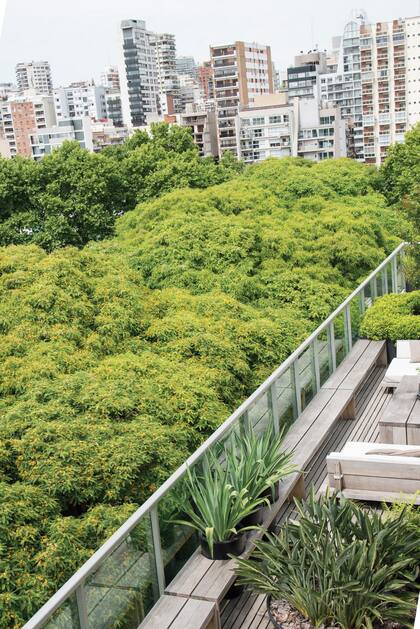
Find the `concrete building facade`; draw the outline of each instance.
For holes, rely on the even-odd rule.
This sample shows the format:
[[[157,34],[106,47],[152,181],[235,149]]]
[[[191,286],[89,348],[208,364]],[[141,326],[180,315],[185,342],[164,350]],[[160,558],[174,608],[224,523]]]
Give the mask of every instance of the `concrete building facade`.
[[[56,111],[57,120],[73,118],[82,118],[87,116],[93,119],[101,119],[107,117],[106,96],[106,89],[102,86],[96,86],[91,82],[83,82],[64,87],[58,88],[54,90],[54,100]]]
[[[54,149],[58,148],[66,141],[77,141],[82,148],[93,151],[92,124],[90,117],[84,117],[80,118],[59,119],[58,124],[38,131],[30,135],[29,140],[33,159],[38,160],[42,159],[46,155],[51,154]]]
[[[274,97],[263,97],[256,99],[254,105],[244,108],[238,115],[236,120],[237,130],[237,149],[238,157],[248,163],[258,162],[270,157],[302,157],[316,161],[330,158],[346,156],[346,123],[341,117],[339,109],[331,106],[320,106],[315,98],[294,98],[288,102],[284,95],[280,94]]]
[[[269,94],[274,92],[273,77],[273,68],[270,47],[254,43],[247,43],[239,41],[234,43],[210,48],[212,66],[214,78],[219,151],[220,156],[228,150],[237,155],[236,117],[241,109],[253,103],[254,99],[261,94]]]
[[[33,98],[17,97],[14,99],[0,103],[0,122],[1,134],[3,139],[2,146],[2,155],[6,157],[13,157],[19,155],[25,157],[31,157],[32,153],[31,150],[30,135],[55,123],[56,121],[53,98],[50,96],[34,96]]]
[[[16,78],[18,90],[21,94],[27,90],[34,90],[38,94],[52,94],[53,86],[50,65],[48,61],[32,61],[30,62],[21,62],[16,65]]]

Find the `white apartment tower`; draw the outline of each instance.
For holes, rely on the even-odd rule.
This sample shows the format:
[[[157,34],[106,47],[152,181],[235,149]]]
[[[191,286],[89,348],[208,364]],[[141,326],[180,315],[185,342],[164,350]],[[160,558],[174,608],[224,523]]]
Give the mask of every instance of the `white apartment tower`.
[[[101,75],[101,85],[107,89],[114,92],[120,92],[120,84],[118,66],[106,66],[103,71]]]
[[[176,69],[176,44],[174,35],[166,33],[162,34],[156,33],[149,33],[150,44],[155,53],[156,72],[159,95],[159,103],[162,114],[168,114],[179,113],[180,109],[179,96],[179,84]]]
[[[33,90],[38,94],[51,94],[53,89],[50,65],[48,61],[32,61],[27,63],[18,63],[16,66],[16,79],[19,92],[22,93],[27,90]]]
[[[54,90],[54,98],[57,120],[88,117],[98,120],[107,117],[106,93],[104,86],[96,86],[90,82],[71,84],[67,87],[58,88]]]
[[[364,15],[357,15],[346,26],[339,47],[336,39],[334,55],[336,63],[334,70],[321,75],[321,100],[332,102],[339,106],[343,117],[348,119],[353,129],[353,135],[349,155],[359,160],[379,166],[385,159],[389,147],[392,143],[404,141],[404,132],[420,120],[420,17],[398,19],[388,22],[368,23]]]
[[[247,43],[239,41],[232,44],[210,47],[212,70],[213,68],[218,131],[219,155],[228,150],[237,155],[237,142],[235,120],[240,109],[253,103],[255,97],[264,94],[270,94],[274,92],[273,79],[273,67],[270,47],[254,43]]]

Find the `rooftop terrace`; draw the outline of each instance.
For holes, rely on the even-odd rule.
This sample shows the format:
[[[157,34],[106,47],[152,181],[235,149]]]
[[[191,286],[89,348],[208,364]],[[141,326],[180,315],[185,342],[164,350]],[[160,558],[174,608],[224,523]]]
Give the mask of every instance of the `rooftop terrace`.
[[[231,600],[225,598],[234,581],[231,560],[218,562],[203,558],[197,549],[197,539],[187,527],[169,521],[168,515],[184,490],[187,467],[199,466],[207,452],[214,451],[235,432],[246,430],[251,425],[260,435],[273,423],[277,433],[284,427],[288,429],[284,446],[294,450],[295,462],[306,474],[295,473],[282,485],[278,501],[265,512],[264,527],[274,529],[296,514],[290,496],[301,495],[312,484],[318,491],[326,477],[326,455],[332,451],[340,451],[347,441],[377,441],[379,434],[378,420],[392,397],[380,384],[386,367],[386,343],[359,340],[360,315],[382,294],[405,291],[403,268],[404,244],[401,244],[340,306],[219,428],[120,528],[25,625],[26,629],[42,627],[72,629],[157,627],[179,629],[207,627],[262,629],[270,626],[264,596],[245,593]],[[179,606],[172,624],[163,619],[166,601]],[[184,609],[187,600],[206,611],[204,620]],[[250,534],[247,552],[252,548],[253,540],[263,533]],[[202,602],[206,600],[209,607],[204,609]]]

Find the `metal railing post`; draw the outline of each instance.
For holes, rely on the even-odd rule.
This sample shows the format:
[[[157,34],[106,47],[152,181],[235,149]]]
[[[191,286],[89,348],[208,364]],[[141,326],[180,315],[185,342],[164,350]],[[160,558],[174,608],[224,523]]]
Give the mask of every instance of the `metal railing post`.
[[[291,367],[291,373],[294,392],[295,406],[297,418],[301,414],[302,410],[301,389],[300,385],[299,368],[298,362],[300,361],[298,357],[294,362]]]
[[[320,374],[319,358],[318,349],[318,338],[315,338],[311,346],[312,358],[312,367],[315,379],[316,391],[317,392],[321,389]]]
[[[273,421],[274,430],[276,435],[279,435],[280,431],[280,418],[279,409],[276,391],[275,384],[274,382],[270,387],[268,391],[268,400],[271,410],[272,417]]]
[[[89,629],[89,624],[87,606],[85,589],[84,582],[75,590],[77,607],[79,619],[80,629]]]
[[[382,294],[384,295],[388,293],[388,283],[387,270],[385,266],[385,270],[384,268],[381,273],[382,281]]]
[[[351,318],[351,314],[350,305],[347,305],[344,311],[345,334],[346,337],[347,351],[350,352],[352,348],[352,337]]]
[[[360,301],[359,302],[359,306],[360,314],[363,315],[365,311],[365,292],[364,288],[362,289],[361,290],[359,296]]]
[[[164,594],[166,585],[164,567],[162,552],[160,530],[158,511],[158,507],[156,504],[150,511],[151,528],[154,558],[155,562],[158,586],[160,597]]]
[[[370,284],[371,290],[371,296],[372,304],[373,304],[377,297],[377,278],[376,276],[371,280]]]
[[[334,324],[335,323],[331,322],[328,327],[328,335],[329,349],[329,353],[331,357],[331,372],[333,373],[336,369],[336,362],[335,339]]]

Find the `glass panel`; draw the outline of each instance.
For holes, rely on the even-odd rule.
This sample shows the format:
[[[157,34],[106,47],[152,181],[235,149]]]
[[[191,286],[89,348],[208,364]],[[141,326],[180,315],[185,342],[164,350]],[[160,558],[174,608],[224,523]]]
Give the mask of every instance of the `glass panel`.
[[[376,292],[378,298],[384,294],[383,283],[383,277],[382,272],[381,272],[377,274],[376,279]]]
[[[320,382],[321,386],[325,383],[332,373],[332,361],[330,353],[327,330],[318,335],[317,340],[317,345],[318,359],[320,374]]]
[[[85,589],[89,622],[89,629],[117,628],[136,629],[144,617],[158,599],[159,595],[151,533],[151,525],[150,516],[146,515],[142,520],[120,545],[104,560],[96,572],[87,579]]]
[[[162,553],[164,565],[166,584],[170,583],[194,552],[199,545],[198,538],[194,530],[189,527],[174,523],[173,520],[189,520],[183,508],[188,499],[187,490],[184,479],[180,479],[159,503],[158,508]]]
[[[44,625],[45,629],[80,629],[80,625],[75,594],[72,594],[54,613],[50,620]]]
[[[364,288],[365,304],[365,310],[369,308],[372,304],[371,285],[369,282]]]
[[[386,267],[387,278],[388,284],[388,293],[392,293],[392,264],[390,263],[388,263]]]
[[[400,252],[397,256],[397,290],[398,292],[402,292],[405,288],[404,264],[404,254]]]
[[[351,328],[352,340],[353,344],[358,340],[359,336],[359,332],[361,320],[361,314],[360,309],[361,301],[361,297],[362,296],[358,295],[354,297],[350,303]]]
[[[294,386],[292,382],[291,373],[291,369],[289,368],[278,378],[275,384],[275,388],[277,395],[277,400],[279,411],[279,420],[280,430],[287,431],[297,416],[297,412],[295,400]]]
[[[257,434],[264,432],[271,420],[271,414],[269,402],[268,393],[265,393],[256,401],[248,411],[248,419],[249,423],[255,430]]]
[[[347,347],[345,324],[344,311],[334,319],[334,330],[335,342],[336,364],[336,368],[343,361],[348,352]]]
[[[298,368],[301,397],[302,410],[306,407],[316,394],[316,384],[312,346],[310,346],[298,357]]]

